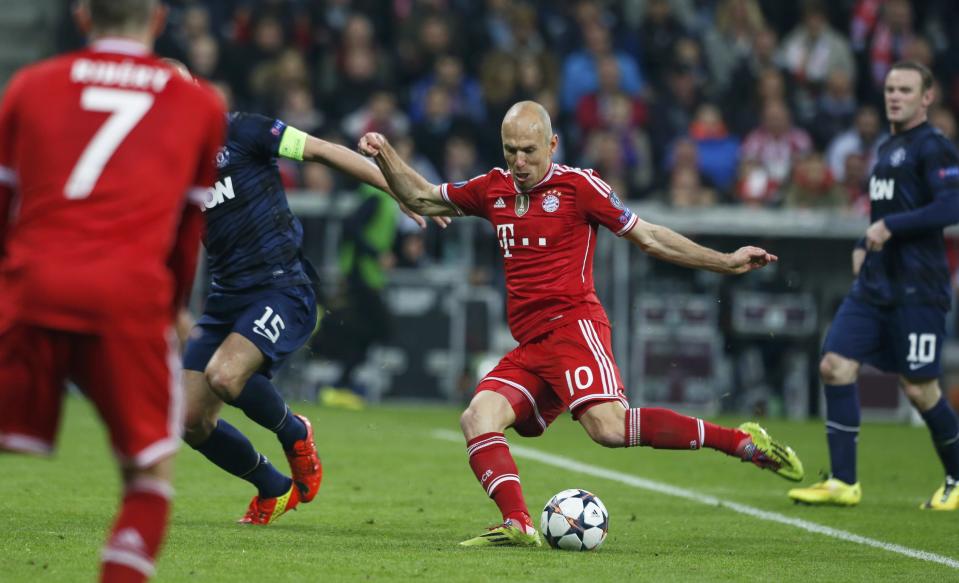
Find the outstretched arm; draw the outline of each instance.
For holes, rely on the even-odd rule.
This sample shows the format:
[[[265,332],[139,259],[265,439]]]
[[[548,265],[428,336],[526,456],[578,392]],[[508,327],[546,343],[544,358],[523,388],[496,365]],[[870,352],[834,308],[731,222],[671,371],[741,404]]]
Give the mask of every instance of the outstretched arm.
[[[636,225],[624,236],[651,256],[686,267],[704,269],[725,274],[741,274],[777,261],[778,257],[767,252],[761,248],[750,246],[743,247],[732,253],[722,253],[700,245],[666,227],[639,220]]]
[[[322,163],[338,170],[388,193],[400,204],[401,210],[415,221],[421,228],[425,228],[426,223],[423,217],[410,210],[390,189],[385,178],[379,169],[367,159],[346,147],[323,140],[307,134],[302,157],[304,161]],[[435,218],[434,222],[444,229],[451,220],[447,218]]]
[[[455,206],[444,199],[438,186],[430,183],[413,169],[400,157],[382,134],[371,132],[362,137],[359,144],[360,152],[374,159],[387,181],[392,192],[399,200],[413,211],[426,216],[454,216],[460,214]]]

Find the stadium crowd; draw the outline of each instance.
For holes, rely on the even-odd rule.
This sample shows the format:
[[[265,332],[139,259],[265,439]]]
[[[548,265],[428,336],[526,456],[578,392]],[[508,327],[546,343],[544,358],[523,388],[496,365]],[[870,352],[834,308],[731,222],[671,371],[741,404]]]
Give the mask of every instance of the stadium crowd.
[[[950,40],[959,29],[959,7],[951,0],[854,0],[786,2],[775,0],[649,0],[552,2],[545,0],[367,0],[181,0],[171,2],[171,25],[158,44],[158,52],[180,59],[221,88],[232,108],[275,115],[304,130],[336,142],[352,144],[367,131],[382,131],[415,159],[418,170],[435,181],[465,179],[501,162],[498,122],[509,105],[524,98],[547,104],[561,139],[557,161],[596,169],[630,200],[660,200],[676,207],[728,203],[761,206],[846,208],[865,215],[869,210],[865,181],[884,131],[880,83],[892,62],[912,58],[933,68],[943,96],[931,116],[934,125],[955,141],[959,96],[959,43]],[[333,194],[344,186],[322,165],[284,168],[287,185]]]

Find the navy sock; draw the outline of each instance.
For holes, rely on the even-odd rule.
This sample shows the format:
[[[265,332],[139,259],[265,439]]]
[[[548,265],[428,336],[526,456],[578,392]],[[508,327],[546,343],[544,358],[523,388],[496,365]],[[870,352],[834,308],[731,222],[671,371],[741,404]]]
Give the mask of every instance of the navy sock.
[[[306,437],[307,433],[305,424],[293,415],[277,389],[266,376],[256,373],[250,377],[239,396],[229,404],[242,410],[249,418],[265,428],[276,433],[279,440],[285,450],[290,450],[295,442]]]
[[[959,422],[955,413],[943,396],[931,409],[920,413],[927,425],[946,474],[953,479],[959,479]]]
[[[856,383],[845,385],[825,385],[827,413],[826,430],[831,463],[831,476],[848,484],[857,483],[856,466],[856,452],[860,422],[860,408]]]
[[[277,497],[286,492],[292,483],[291,479],[278,472],[265,457],[259,454],[248,439],[236,428],[221,418],[207,440],[194,448],[223,470],[250,482],[256,486],[261,497]]]

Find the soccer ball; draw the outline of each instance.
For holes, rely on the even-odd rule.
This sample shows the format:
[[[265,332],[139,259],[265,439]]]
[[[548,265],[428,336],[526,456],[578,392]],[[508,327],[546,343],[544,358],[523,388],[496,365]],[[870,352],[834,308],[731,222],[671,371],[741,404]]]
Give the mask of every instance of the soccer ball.
[[[609,520],[607,509],[599,498],[590,492],[579,489],[569,489],[558,493],[547,502],[541,517],[541,532],[552,548],[577,551],[592,550],[598,548],[606,538]]]

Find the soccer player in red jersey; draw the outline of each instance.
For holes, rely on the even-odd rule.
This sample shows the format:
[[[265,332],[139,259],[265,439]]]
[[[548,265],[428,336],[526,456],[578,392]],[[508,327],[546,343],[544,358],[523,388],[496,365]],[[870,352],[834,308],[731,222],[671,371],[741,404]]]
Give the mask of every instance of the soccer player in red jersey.
[[[183,419],[183,399],[171,321],[191,288],[203,223],[199,206],[187,199],[215,182],[214,159],[224,135],[225,111],[211,88],[186,80],[151,53],[153,41],[164,24],[166,13],[156,0],[80,0],[76,13],[78,24],[90,34],[90,47],[29,66],[14,75],[0,104],[0,312],[0,450],[41,454],[52,452],[67,378],[73,381],[94,404],[107,427],[124,483],[121,506],[101,555],[101,581],[143,581],[153,573],[155,559],[165,533],[170,505],[173,455],[178,447]]]
[[[685,266],[739,275],[777,260],[776,256],[751,245],[728,254],[705,248],[666,228],[643,221],[631,211],[595,172],[551,162],[558,142],[545,109],[537,103],[526,101],[515,104],[506,114],[501,129],[503,151],[508,166],[457,184],[432,185],[408,166],[381,134],[367,133],[360,141],[360,151],[375,158],[394,193],[413,211],[425,215],[477,215],[492,222],[505,264],[509,326],[518,343],[481,382],[460,421],[474,475],[501,511],[504,523],[460,544],[536,546],[541,544],[522,494],[518,471],[503,433],[510,426],[523,436],[538,436],[566,408],[595,442],[607,447],[649,446],[664,449],[713,448],[798,482],[803,477],[802,463],[791,449],[774,441],[756,423],[747,423],[734,430],[661,408],[630,408],[611,349],[609,321],[595,293],[591,268],[599,224],[637,245],[649,255]]]

